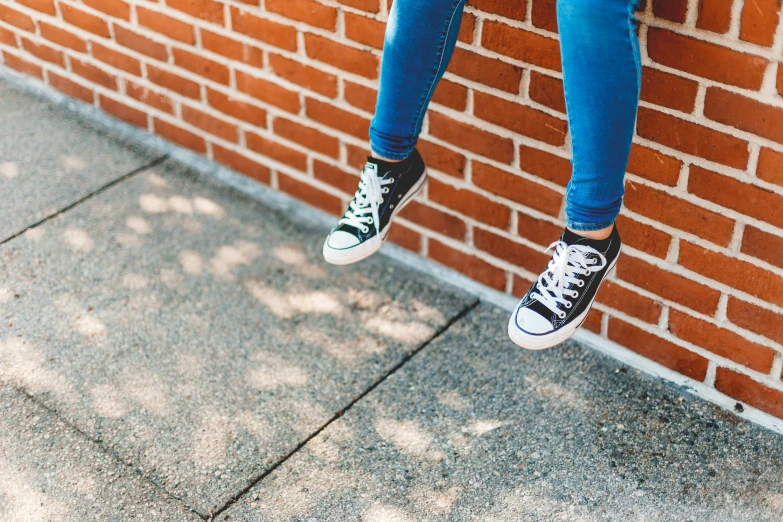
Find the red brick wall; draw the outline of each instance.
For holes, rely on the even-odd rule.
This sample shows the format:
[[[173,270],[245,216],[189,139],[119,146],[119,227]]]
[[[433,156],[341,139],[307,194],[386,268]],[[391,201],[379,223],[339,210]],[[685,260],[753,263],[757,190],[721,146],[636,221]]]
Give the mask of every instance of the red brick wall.
[[[587,328],[752,406],[783,418],[781,371],[783,343],[783,95],[783,37],[776,0],[660,0],[640,13],[644,71],[638,129],[628,169],[626,207],[618,222],[628,249],[587,323]],[[379,0],[0,0],[0,59],[5,66],[43,80],[55,88],[336,215],[352,195],[366,151],[367,128],[373,111],[387,6]],[[540,251],[557,236],[563,224],[563,194],[569,175],[569,138],[564,109],[554,0],[473,0],[465,15],[458,49],[430,109],[420,147],[433,172],[426,194],[406,209],[391,235],[395,242],[501,291],[520,296],[548,258]]]

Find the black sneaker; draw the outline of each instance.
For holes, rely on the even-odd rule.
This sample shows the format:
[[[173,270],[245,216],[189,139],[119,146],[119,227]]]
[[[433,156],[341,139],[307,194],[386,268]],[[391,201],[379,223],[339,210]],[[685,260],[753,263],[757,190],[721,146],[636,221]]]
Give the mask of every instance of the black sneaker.
[[[336,226],[331,232],[324,243],[323,254],[326,261],[333,264],[340,265],[355,263],[371,255],[380,249],[388,235],[393,217],[409,202],[422,187],[426,180],[426,169],[422,159],[415,149],[411,156],[404,161],[393,163],[369,157],[361,175],[361,179],[353,200]]]
[[[614,268],[621,251],[621,242],[616,226],[610,236],[603,240],[588,239],[566,229],[559,240],[553,243],[547,250],[555,249],[553,257],[548,266],[521,301],[509,321],[508,332],[512,341],[522,348],[537,350],[551,347],[564,341],[573,335],[586,318],[599,288],[609,271]]]

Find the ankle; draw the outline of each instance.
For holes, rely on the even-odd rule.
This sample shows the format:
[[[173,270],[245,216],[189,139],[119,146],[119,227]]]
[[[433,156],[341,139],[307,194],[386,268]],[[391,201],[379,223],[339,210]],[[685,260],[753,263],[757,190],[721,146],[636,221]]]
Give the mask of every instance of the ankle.
[[[590,239],[598,240],[602,240],[608,238],[611,234],[615,225],[613,224],[608,227],[600,230],[588,231],[584,231],[574,230],[570,228],[567,229],[580,236]]]

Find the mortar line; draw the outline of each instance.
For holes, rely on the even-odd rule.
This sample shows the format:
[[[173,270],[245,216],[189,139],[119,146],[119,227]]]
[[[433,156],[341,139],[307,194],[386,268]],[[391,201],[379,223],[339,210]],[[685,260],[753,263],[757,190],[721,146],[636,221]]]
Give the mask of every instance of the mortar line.
[[[156,166],[169,158],[168,154],[164,154],[150,162],[135,169],[101,186],[93,191],[51,214],[47,216],[4,239],[0,240],[0,246],[22,235],[26,232],[39,226],[59,216],[116,185],[123,182],[137,174]]]
[[[442,335],[452,326],[466,316],[481,303],[481,299],[476,299],[464,308],[418,347],[406,355],[395,365],[382,375],[373,383],[312,433],[300,442],[289,452],[281,457],[270,467],[251,480],[248,485],[226,501],[224,505],[209,515],[208,522],[213,522],[219,516],[239,500],[264,479],[279,468],[334,422],[339,419],[353,407],[400,369],[409,361]]]
[[[42,402],[36,397],[25,390],[13,385],[7,385],[12,389],[25,398],[37,406],[43,409],[78,435],[91,443],[100,451],[112,459],[131,473],[135,475],[169,498],[177,502],[183,507],[191,512],[203,520],[207,520],[208,516],[201,513],[187,503],[181,498],[174,495],[162,486],[145,475],[141,470],[130,463],[123,460],[119,454],[105,447],[103,441],[90,435],[71,422],[54,408]]]

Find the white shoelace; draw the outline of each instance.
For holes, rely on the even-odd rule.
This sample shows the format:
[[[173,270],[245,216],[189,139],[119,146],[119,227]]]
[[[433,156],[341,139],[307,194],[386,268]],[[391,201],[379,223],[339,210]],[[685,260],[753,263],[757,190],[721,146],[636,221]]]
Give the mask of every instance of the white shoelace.
[[[571,308],[572,304],[565,296],[578,297],[579,291],[567,288],[568,284],[582,288],[585,283],[576,275],[588,275],[592,272],[598,272],[608,264],[606,258],[592,247],[581,245],[568,245],[562,241],[555,241],[545,251],[545,253],[555,247],[555,252],[546,269],[539,277],[536,285],[538,292],[531,294],[532,298],[537,300],[563,320],[567,313],[557,306],[561,304],[566,308]],[[586,257],[588,253],[595,255],[599,258]]]
[[[383,186],[394,183],[394,178],[383,179],[378,177],[376,166],[368,163],[363,170],[358,188],[353,199],[343,217],[339,220],[339,224],[346,224],[354,227],[366,234],[369,230],[368,225],[375,225],[376,233],[380,233],[379,205],[384,201],[384,195],[390,190]]]

